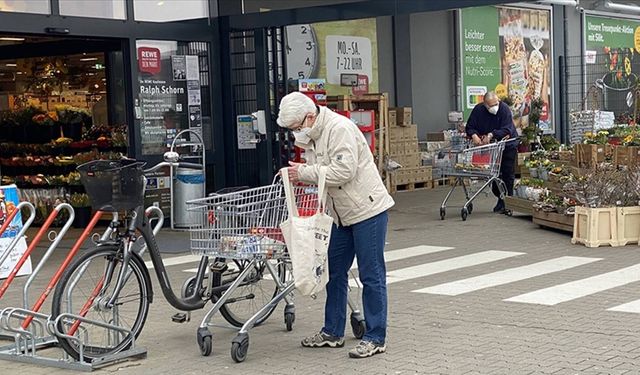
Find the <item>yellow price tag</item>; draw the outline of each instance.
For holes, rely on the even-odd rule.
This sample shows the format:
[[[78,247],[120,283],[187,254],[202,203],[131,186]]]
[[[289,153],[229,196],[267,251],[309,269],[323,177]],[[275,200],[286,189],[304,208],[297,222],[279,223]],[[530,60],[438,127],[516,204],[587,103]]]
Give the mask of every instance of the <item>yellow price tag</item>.
[[[634,36],[634,45],[637,52],[640,53],[640,26],[639,26],[635,29]]]
[[[495,91],[496,95],[501,99],[503,99],[507,97],[507,89],[505,85],[501,83],[500,83],[496,86]]]

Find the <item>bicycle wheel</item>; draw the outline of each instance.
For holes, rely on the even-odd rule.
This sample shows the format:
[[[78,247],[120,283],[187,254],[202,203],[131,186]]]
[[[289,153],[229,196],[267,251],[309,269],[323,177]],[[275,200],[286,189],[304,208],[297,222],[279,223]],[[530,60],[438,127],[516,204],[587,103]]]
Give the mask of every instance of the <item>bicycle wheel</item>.
[[[143,327],[149,310],[149,294],[150,286],[145,275],[145,265],[138,256],[132,256],[128,266],[129,275],[112,309],[103,305],[112,295],[119,273],[123,266],[122,255],[117,246],[103,246],[89,250],[83,255],[73,261],[63,274],[56,288],[53,299],[52,314],[53,319],[62,313],[82,315],[86,318],[122,327],[128,329],[131,333],[116,332],[84,322],[78,324],[75,320],[61,321],[57,328],[68,335],[83,338],[83,359],[88,362],[122,351],[130,347],[132,340],[132,336],[137,338]],[[64,338],[58,338],[61,347],[72,357],[79,361],[80,355],[80,344],[75,340]]]
[[[236,327],[242,327],[245,323],[250,318],[267,304],[277,295],[279,291],[276,284],[263,261],[254,264],[245,281],[236,289],[230,292],[229,298],[224,305],[220,307],[220,312],[227,322]],[[229,264],[228,270],[221,275],[214,275],[214,286],[229,284],[242,272],[249,263],[249,261],[243,260],[235,260]],[[275,265],[281,282],[285,282],[287,273],[285,263],[278,261]],[[276,306],[274,306],[255,322],[255,326],[259,325],[266,321],[273,312]]]

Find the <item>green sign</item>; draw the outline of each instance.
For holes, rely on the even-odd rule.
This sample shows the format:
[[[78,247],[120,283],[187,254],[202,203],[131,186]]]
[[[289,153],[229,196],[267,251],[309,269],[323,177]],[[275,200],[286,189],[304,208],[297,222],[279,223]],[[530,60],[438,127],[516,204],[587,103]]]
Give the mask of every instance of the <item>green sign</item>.
[[[553,132],[551,109],[550,55],[551,53],[550,10],[490,6],[463,9],[461,13],[460,54],[462,71],[463,107],[466,118],[476,105],[482,102],[483,95],[489,91],[494,91],[502,98],[509,98],[512,104],[515,126],[520,129],[527,126],[531,100],[542,98],[544,105],[539,126],[547,132]]]
[[[611,18],[599,16],[586,15],[584,24],[585,46],[587,51],[596,51],[598,54],[603,53],[605,48],[634,48],[636,53],[640,53],[640,21],[634,20]]]

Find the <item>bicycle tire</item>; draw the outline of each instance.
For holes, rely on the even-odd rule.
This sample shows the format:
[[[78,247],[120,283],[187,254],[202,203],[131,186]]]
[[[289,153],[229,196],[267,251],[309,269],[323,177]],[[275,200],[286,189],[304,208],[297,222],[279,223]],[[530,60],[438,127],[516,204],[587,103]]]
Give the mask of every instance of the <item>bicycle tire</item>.
[[[128,268],[133,271],[123,288],[123,293],[128,285],[132,285],[132,280],[136,283],[134,287],[140,291],[139,303],[134,323],[127,327],[132,333],[125,335],[117,335],[121,340],[118,344],[107,347],[95,346],[85,346],[83,353],[83,361],[90,362],[127,349],[132,345],[132,334],[136,339],[144,327],[150,304],[149,294],[151,290],[145,264],[138,255],[132,255]],[[65,311],[65,303],[69,303],[63,298],[69,283],[73,282],[73,278],[77,269],[85,266],[86,262],[96,259],[104,258],[106,262],[117,262],[113,272],[113,278],[109,285],[115,285],[118,273],[118,263],[122,264],[122,257],[118,246],[100,246],[89,250],[84,254],[74,260],[64,272],[56,287],[52,303],[52,315],[53,319],[63,312],[80,313],[76,311]],[[73,340],[61,337],[57,337],[59,344],[68,354],[76,360],[80,360],[80,352],[78,346]],[[125,302],[118,300],[116,304],[119,312]],[[64,329],[62,321],[57,328],[63,332],[68,332]],[[95,300],[88,312],[95,311]],[[80,303],[84,304],[89,299],[81,297]],[[99,283],[93,280],[89,284],[95,286]],[[85,279],[87,269],[85,269],[81,279]],[[136,300],[132,300],[134,307]],[[78,310],[76,305],[72,309]],[[91,265],[87,262],[87,268]],[[125,294],[123,299],[129,296]]]
[[[236,314],[229,308],[227,304],[225,304],[220,307],[220,313],[227,322],[233,326],[239,328],[245,325],[248,318],[244,319]],[[281,282],[285,282],[286,278],[286,268],[283,262],[279,262],[276,267]],[[254,326],[257,326],[265,322],[272,314],[277,306],[274,306],[255,322]],[[224,275],[214,275],[214,281],[213,279],[214,286],[222,285],[221,284]],[[275,291],[271,295],[271,300],[280,292],[274,282],[273,286]],[[253,313],[255,313],[264,306],[260,304]],[[265,268],[260,261],[257,265],[262,265],[264,272]],[[257,282],[264,280],[263,275]],[[250,311],[249,316],[253,315]],[[241,267],[238,271],[242,271]],[[215,297],[220,297],[220,295]]]

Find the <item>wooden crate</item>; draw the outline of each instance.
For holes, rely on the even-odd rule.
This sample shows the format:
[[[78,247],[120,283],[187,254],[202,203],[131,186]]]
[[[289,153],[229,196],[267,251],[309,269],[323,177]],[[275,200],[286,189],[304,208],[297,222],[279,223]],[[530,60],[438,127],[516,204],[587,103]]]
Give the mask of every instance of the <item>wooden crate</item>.
[[[634,206],[632,207],[617,207],[617,232],[618,246],[624,246],[628,244],[636,244],[640,242],[640,206]]]
[[[505,196],[505,204],[507,209],[513,212],[517,212],[522,213],[529,215],[533,215],[533,202],[529,200],[522,198],[510,196]]]
[[[394,194],[398,192],[406,191],[425,190],[430,189],[432,188],[431,183],[430,181],[427,181],[423,182],[418,182],[403,184],[395,185],[391,185],[391,188],[389,192],[390,194]]]
[[[432,187],[431,180],[432,182],[432,168],[427,166],[428,167],[419,166],[421,167],[415,167],[403,168],[390,172],[389,175],[390,186],[389,191],[392,193],[398,191],[408,190],[425,189]]]
[[[540,210],[533,210],[533,223],[545,227],[552,228],[568,232],[570,233],[574,231],[574,218],[570,216],[557,213],[553,212],[547,212]]]
[[[599,164],[605,161],[609,157],[613,157],[613,149],[611,145],[576,144],[574,147],[575,158],[577,167],[582,168],[595,168]]]
[[[351,111],[351,97],[347,95],[339,95],[335,96],[327,96],[326,99],[327,103],[327,107],[334,110],[343,111]]]
[[[618,241],[617,212],[617,208],[590,208],[577,206],[575,210],[573,234],[572,243],[576,244],[580,243],[588,247],[597,247],[606,245],[613,246],[618,246]]]
[[[636,146],[615,146],[613,149],[613,159],[614,165],[619,166],[632,166],[637,165],[640,161],[640,147]]]

